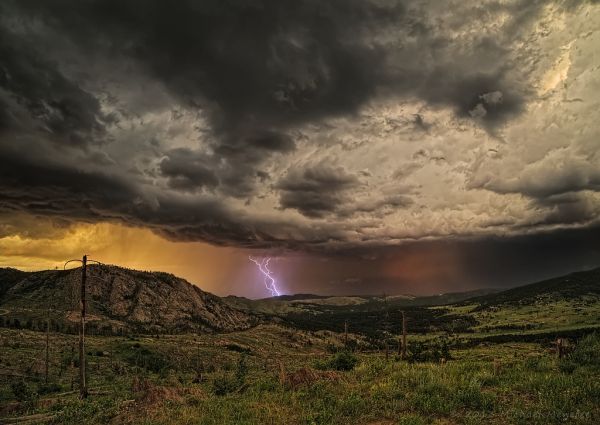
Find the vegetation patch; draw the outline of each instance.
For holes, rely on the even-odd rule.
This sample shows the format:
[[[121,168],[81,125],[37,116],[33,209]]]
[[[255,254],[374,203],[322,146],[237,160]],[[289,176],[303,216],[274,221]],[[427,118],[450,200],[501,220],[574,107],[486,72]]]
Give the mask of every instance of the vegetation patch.
[[[350,371],[357,365],[359,361],[357,357],[352,353],[348,351],[342,351],[335,354],[327,360],[315,362],[315,368],[323,370]]]

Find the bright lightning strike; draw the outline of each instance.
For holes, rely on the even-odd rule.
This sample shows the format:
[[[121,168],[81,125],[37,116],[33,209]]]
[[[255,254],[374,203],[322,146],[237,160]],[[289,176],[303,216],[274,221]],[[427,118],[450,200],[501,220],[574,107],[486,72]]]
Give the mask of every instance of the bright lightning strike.
[[[277,296],[281,295],[281,294],[276,285],[276,281],[272,275],[272,272],[269,270],[268,266],[271,259],[270,257],[266,257],[259,261],[249,256],[249,260],[256,264],[261,272],[264,276],[264,281],[266,289],[271,293],[271,296]]]

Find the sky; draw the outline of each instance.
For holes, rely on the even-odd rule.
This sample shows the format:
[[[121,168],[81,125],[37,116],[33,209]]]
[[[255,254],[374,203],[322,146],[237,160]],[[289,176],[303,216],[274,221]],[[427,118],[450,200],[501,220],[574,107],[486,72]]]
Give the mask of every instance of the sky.
[[[205,0],[201,1],[117,0],[7,0],[0,2],[0,266],[32,270],[61,267],[66,260],[86,254],[105,263],[174,273],[217,295],[268,296],[259,271],[247,257],[272,257],[271,268],[282,293],[355,294],[425,294],[513,286],[600,264],[600,1],[568,0]]]

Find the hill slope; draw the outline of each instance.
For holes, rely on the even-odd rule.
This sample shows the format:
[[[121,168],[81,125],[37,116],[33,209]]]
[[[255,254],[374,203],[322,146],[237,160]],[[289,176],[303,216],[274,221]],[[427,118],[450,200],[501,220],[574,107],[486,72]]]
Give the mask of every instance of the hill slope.
[[[534,304],[554,302],[567,300],[568,301],[580,300],[584,298],[591,298],[600,299],[600,268],[596,268],[591,270],[578,272],[573,273],[522,286],[517,287],[497,293],[469,299],[467,303],[479,303],[481,309],[497,306],[521,306]]]
[[[88,267],[88,281],[87,286],[89,319],[91,328],[97,327],[123,328],[154,332],[169,331],[229,331],[245,329],[255,324],[256,320],[252,314],[235,309],[216,296],[201,290],[185,280],[166,273],[136,271],[118,267],[93,265]],[[0,307],[8,317],[20,317],[20,322],[42,320],[50,307],[53,319],[68,325],[78,320],[80,268],[71,270],[27,272],[10,269],[0,269]]]

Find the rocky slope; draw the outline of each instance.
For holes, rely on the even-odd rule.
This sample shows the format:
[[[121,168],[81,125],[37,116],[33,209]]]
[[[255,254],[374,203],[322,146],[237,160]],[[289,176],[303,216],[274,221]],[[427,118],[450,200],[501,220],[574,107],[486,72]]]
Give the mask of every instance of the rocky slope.
[[[219,297],[203,291],[183,279],[162,272],[143,272],[112,266],[93,265],[88,267],[87,295],[90,327],[113,332],[118,329],[154,332],[217,331],[231,331],[249,328],[256,323],[256,318],[251,314],[235,308],[223,302]],[[65,326],[78,320],[80,268],[71,270],[47,271],[26,273],[12,269],[0,269],[0,308],[5,319],[18,317],[20,324],[42,319],[49,309],[54,320],[63,321]]]

